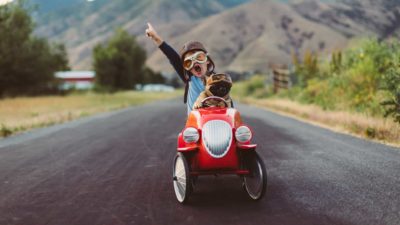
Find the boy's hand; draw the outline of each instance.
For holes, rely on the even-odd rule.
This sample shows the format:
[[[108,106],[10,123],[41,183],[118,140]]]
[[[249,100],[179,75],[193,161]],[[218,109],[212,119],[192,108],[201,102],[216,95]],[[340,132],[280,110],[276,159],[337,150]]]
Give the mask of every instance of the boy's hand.
[[[161,45],[163,41],[159,35],[157,33],[153,27],[150,23],[147,23],[148,27],[145,32],[146,32],[146,36],[150,38],[154,41],[157,46]]]

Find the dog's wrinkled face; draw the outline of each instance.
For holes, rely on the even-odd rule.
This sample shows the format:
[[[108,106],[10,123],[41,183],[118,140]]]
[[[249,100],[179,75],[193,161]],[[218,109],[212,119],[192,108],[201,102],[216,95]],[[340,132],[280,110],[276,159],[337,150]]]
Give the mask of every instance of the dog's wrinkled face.
[[[229,92],[230,91],[230,87],[223,82],[217,82],[219,83],[214,83],[214,84],[210,86],[210,92],[215,96],[222,97],[226,96]]]
[[[206,87],[206,91],[207,91],[209,95],[217,96],[222,98],[228,95],[232,85],[232,82],[230,76],[226,74],[214,74],[207,78]]]

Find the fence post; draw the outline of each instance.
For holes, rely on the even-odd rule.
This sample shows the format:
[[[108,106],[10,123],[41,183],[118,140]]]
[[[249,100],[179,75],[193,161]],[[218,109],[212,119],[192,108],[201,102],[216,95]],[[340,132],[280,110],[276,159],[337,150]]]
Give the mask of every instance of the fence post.
[[[279,89],[288,89],[289,87],[289,70],[288,70],[286,65],[276,65],[272,67],[273,74],[274,92],[275,94],[278,93]]]

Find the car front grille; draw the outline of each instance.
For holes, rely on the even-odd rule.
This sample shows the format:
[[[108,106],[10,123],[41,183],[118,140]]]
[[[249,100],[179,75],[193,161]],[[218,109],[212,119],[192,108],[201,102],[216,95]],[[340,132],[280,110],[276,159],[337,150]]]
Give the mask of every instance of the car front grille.
[[[205,145],[207,151],[212,157],[217,158],[221,158],[226,155],[230,147],[232,140],[232,129],[230,125],[226,122],[222,120],[212,120],[204,124],[202,131],[202,138]]]

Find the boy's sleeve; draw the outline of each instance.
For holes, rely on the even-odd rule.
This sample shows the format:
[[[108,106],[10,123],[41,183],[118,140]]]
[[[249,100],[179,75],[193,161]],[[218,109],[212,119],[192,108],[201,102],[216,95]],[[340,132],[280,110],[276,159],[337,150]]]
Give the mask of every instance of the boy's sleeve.
[[[166,56],[169,60],[170,64],[174,67],[175,70],[178,74],[181,79],[185,84],[186,81],[185,76],[183,73],[184,70],[183,67],[179,54],[169,45],[164,41],[159,47],[160,49]]]

